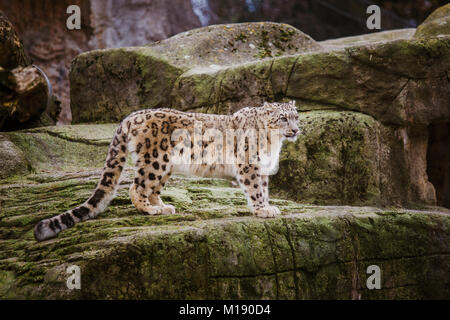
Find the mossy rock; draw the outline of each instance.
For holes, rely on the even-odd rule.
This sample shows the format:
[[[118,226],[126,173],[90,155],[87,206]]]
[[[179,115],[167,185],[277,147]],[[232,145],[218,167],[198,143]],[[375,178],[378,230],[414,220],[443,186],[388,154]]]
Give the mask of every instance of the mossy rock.
[[[441,35],[450,35],[450,3],[437,9],[431,14],[427,18],[422,24],[417,27],[417,30],[414,36],[416,38],[424,38],[433,37]]]
[[[143,216],[132,206],[127,190],[132,180],[130,171],[126,171],[117,197],[106,211],[96,219],[81,223],[63,232],[55,239],[39,243],[34,240],[32,228],[39,220],[59,213],[80,203],[88,197],[101,173],[81,171],[77,173],[64,173],[24,177],[19,184],[1,183],[0,188],[0,202],[2,209],[0,223],[0,298],[5,299],[264,299],[411,299],[448,298],[448,252],[450,217],[448,212],[400,210],[388,211],[372,207],[325,207],[301,204],[274,198],[271,203],[281,208],[282,215],[274,219],[261,219],[253,217],[247,208],[244,195],[226,180],[174,177],[161,195],[163,200],[176,206],[178,213],[168,216]],[[366,286],[366,268],[371,265],[378,265],[382,271],[382,290],[368,290]],[[72,264],[81,268],[81,290],[69,290],[65,284],[69,276],[66,271]]]
[[[269,22],[253,22],[251,23],[244,23],[221,25],[214,25],[181,33],[166,40],[157,42],[148,46],[155,54],[168,60],[173,64],[187,69],[198,68],[210,68],[240,64],[272,57],[320,50],[321,46],[309,36],[289,25]]]
[[[0,179],[3,179],[13,175],[24,173],[28,172],[29,166],[25,155],[21,149],[20,149],[6,137],[4,135],[0,135],[0,153],[1,157],[0,170]]]
[[[4,132],[0,134],[0,144],[3,146],[0,149],[0,158],[5,159],[0,166],[0,178],[21,180],[23,174],[32,173],[48,173],[56,171],[72,171],[81,168],[96,168],[102,165],[106,157],[107,149],[116,126],[115,124],[103,125],[53,126],[10,132]]]
[[[108,143],[114,131],[115,125],[79,125],[63,127],[50,127],[3,134],[4,138],[24,160],[25,166],[0,181],[0,299],[13,299],[228,299],[444,299],[449,297],[449,258],[450,212],[442,208],[430,208],[422,210],[382,209],[374,207],[322,206],[272,197],[270,202],[281,209],[282,215],[274,219],[254,218],[248,208],[244,194],[228,180],[178,176],[172,177],[162,194],[162,199],[176,207],[177,214],[164,216],[143,216],[135,209],[129,198],[128,189],[133,180],[132,169],[125,169],[116,197],[106,211],[93,220],[89,220],[59,234],[57,238],[38,243],[33,236],[33,227],[40,220],[63,212],[83,202],[90,196],[100,176]],[[339,150],[347,141],[349,168],[369,168],[359,172],[358,183],[364,173],[371,181],[373,166],[370,161],[373,146],[367,139],[376,137],[379,144],[386,144],[386,135],[380,134],[383,127],[370,117],[348,112],[318,112],[301,113],[305,133],[304,144],[316,141],[316,136],[321,135],[324,142],[314,149],[312,161],[319,165],[314,174],[320,173],[320,166],[335,155],[324,150],[333,140],[334,134],[327,135],[327,122],[344,122],[334,131],[345,130],[339,136]],[[376,264],[382,271],[382,290],[369,290],[366,286],[366,267]],[[68,277],[66,270],[71,264],[81,267],[81,290],[69,290],[66,285]],[[367,149],[359,158],[350,153]],[[372,200],[379,196],[378,190],[373,187]],[[289,144],[283,152],[283,157],[293,149]],[[311,184],[317,190],[318,180]],[[381,160],[380,167],[388,171]]]
[[[73,123],[98,122],[108,122],[119,121],[132,112],[145,107],[170,106],[169,94],[177,77],[182,73],[182,69],[171,64],[167,61],[154,56],[150,48],[120,48],[107,50],[97,50],[82,54],[73,60],[70,73],[72,118]]]
[[[424,125],[450,117],[450,100],[441,92],[450,90],[445,70],[450,69],[450,36],[426,39],[411,39],[411,29],[407,34],[397,31],[398,35],[371,35],[366,42],[358,38],[351,40],[339,39],[329,42],[334,44],[318,44],[295,28],[283,24],[263,23],[248,23],[214,26],[193,30],[144,47],[99,50],[83,53],[74,60],[71,70],[71,100],[74,123],[119,121],[134,110],[145,108],[168,107],[189,111],[229,114],[245,106],[259,106],[265,101],[297,100],[300,110],[350,110],[368,114],[384,124],[400,126],[419,124]],[[261,40],[272,50],[276,50],[275,40],[285,34],[287,38],[282,43],[285,50],[277,54],[261,56],[255,53]]]
[[[271,190],[282,197],[304,202],[319,204],[338,205],[350,204],[357,205],[384,205],[389,204],[404,205],[408,203],[409,182],[402,142],[397,138],[394,130],[381,124],[370,116],[355,112],[325,111],[300,112],[299,125],[303,132],[296,142],[287,142],[281,154],[279,171],[271,180]]]
[[[210,26],[185,32],[168,39],[154,43],[146,47],[97,50],[81,54],[72,63],[70,75],[71,89],[71,104],[73,123],[119,121],[131,112],[141,108],[168,107],[172,106],[182,108],[182,103],[171,93],[180,83],[176,80],[185,72],[195,73],[194,77],[209,73],[238,64],[243,64],[277,56],[317,50],[321,48],[315,41],[305,34],[289,25],[265,22],[266,23],[250,23]],[[206,99],[210,96],[210,85],[204,91],[195,93]],[[187,105],[191,110],[195,106]],[[203,103],[203,98],[197,103]]]
[[[324,109],[349,110],[361,112],[372,116],[383,124],[401,126],[420,124],[426,125],[434,121],[450,118],[448,95],[442,95],[442,92],[450,90],[444,71],[450,67],[450,37],[440,39],[416,40],[399,40],[344,48],[337,51],[313,53],[299,56],[292,64],[287,58],[280,58],[293,66],[286,87],[286,95],[297,99],[302,110]]]

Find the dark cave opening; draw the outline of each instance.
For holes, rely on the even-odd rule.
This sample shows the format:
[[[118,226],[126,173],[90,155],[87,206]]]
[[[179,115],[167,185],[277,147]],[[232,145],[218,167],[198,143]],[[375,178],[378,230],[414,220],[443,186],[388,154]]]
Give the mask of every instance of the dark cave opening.
[[[429,125],[428,130],[427,168],[427,172],[429,180],[435,188],[436,192],[437,205],[450,208],[450,123],[437,123]]]

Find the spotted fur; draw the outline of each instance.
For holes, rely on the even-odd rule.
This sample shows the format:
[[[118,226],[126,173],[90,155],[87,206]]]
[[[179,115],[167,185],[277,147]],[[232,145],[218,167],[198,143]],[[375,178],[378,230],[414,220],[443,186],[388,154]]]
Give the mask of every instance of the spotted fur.
[[[187,113],[170,109],[151,109],[134,112],[120,123],[110,144],[103,172],[94,192],[86,202],[75,208],[54,217],[40,221],[35,227],[34,234],[36,239],[40,241],[54,237],[61,231],[71,227],[79,222],[94,218],[106,208],[114,196],[126,161],[127,153],[131,153],[135,168],[135,177],[130,188],[130,196],[133,204],[142,213],[150,215],[175,213],[175,207],[163,203],[160,197],[161,191],[172,173],[180,173],[236,179],[247,198],[249,207],[257,217],[273,217],[281,213],[278,208],[269,204],[268,176],[277,170],[279,153],[283,139],[294,140],[299,132],[297,124],[298,115],[294,102],[287,103],[266,103],[260,108],[244,108],[231,115],[214,115],[195,113]],[[177,129],[185,129],[192,137],[196,134],[203,135],[211,128],[224,132],[228,129],[245,131],[250,128],[260,130],[278,129],[278,139],[272,139],[270,135],[265,139],[256,138],[254,141],[244,136],[244,155],[239,163],[227,163],[220,159],[215,163],[200,163],[196,154],[191,152],[191,164],[180,164],[173,161],[175,149],[181,155],[190,147],[192,152],[197,147],[202,147],[202,156],[210,152],[213,145],[223,149],[229,142],[233,147],[232,153],[236,156],[239,146],[239,135],[230,142],[225,134],[221,140],[217,137],[197,141],[195,146],[192,140],[172,139]],[[270,155],[268,170],[263,170],[260,164],[262,154],[256,152],[256,162],[251,160],[247,150],[256,143],[264,143],[276,151]],[[202,131],[197,133],[194,125],[196,121],[202,122]]]

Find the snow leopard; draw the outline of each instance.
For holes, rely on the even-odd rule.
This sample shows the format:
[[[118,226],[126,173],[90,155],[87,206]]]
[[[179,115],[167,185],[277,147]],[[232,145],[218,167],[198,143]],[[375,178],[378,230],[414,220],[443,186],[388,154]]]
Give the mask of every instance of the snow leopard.
[[[284,140],[295,141],[301,131],[298,125],[298,113],[294,100],[286,103],[276,102],[270,103],[266,102],[260,107],[246,107],[228,115],[184,112],[168,108],[138,110],[121,121],[111,141],[102,173],[96,188],[86,202],[75,208],[53,217],[42,220],[34,227],[35,240],[41,241],[55,237],[60,232],[82,221],[95,218],[104,211],[114,197],[129,153],[134,165],[134,177],[129,190],[131,201],[138,210],[145,215],[174,214],[176,209],[173,205],[163,203],[160,196],[163,188],[172,174],[184,174],[200,176],[235,179],[246,196],[249,208],[256,217],[269,218],[280,215],[280,210],[275,206],[269,204],[269,175],[275,174],[278,169],[279,155]]]

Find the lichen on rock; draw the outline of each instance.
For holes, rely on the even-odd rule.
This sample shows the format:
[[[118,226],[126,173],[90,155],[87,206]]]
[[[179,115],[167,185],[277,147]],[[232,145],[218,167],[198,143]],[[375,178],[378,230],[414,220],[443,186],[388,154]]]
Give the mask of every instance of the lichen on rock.
[[[418,26],[415,34],[414,35],[415,38],[420,38],[433,37],[441,35],[450,35],[450,3],[445,5],[437,9],[431,14],[427,18],[422,24]]]
[[[127,191],[132,180],[132,169],[126,169],[116,197],[107,210],[95,219],[84,222],[62,232],[57,238],[38,243],[33,236],[33,227],[40,220],[63,212],[80,204],[89,197],[99,179],[109,139],[114,131],[115,125],[76,125],[78,126],[41,128],[2,134],[9,147],[26,156],[24,171],[8,171],[10,175],[0,181],[0,297],[11,299],[23,298],[42,299],[257,299],[382,299],[443,298],[448,296],[448,253],[450,213],[442,208],[428,208],[422,211],[403,209],[382,209],[375,207],[318,206],[303,198],[301,203],[272,196],[271,203],[281,209],[282,215],[274,219],[254,218],[247,207],[244,194],[227,180],[178,176],[173,177],[162,193],[162,199],[176,207],[177,214],[165,216],[143,216],[135,209],[130,200]],[[332,131],[327,136],[327,121],[346,123],[352,129],[341,133],[348,150],[349,172],[355,175],[355,186],[365,175],[371,184],[376,173],[363,152],[359,155],[350,155],[352,151],[359,152],[364,140],[375,137],[381,126],[370,117],[349,112],[314,111],[302,114],[305,130],[312,132],[310,138],[306,138],[298,145],[307,145],[321,135],[323,142],[312,155],[318,180],[312,181],[310,191],[323,195],[319,190],[320,172],[332,158],[327,158],[332,150],[325,151],[334,141]],[[365,285],[366,269],[371,264],[379,265],[383,273],[382,290],[368,290]],[[67,290],[67,267],[71,265],[79,265],[82,273],[82,290]],[[344,196],[352,196],[358,192],[351,184]],[[377,199],[379,190],[372,187],[370,197]],[[303,154],[292,154],[291,159],[298,159]],[[293,150],[290,144],[282,155]],[[347,127],[336,126],[336,132]]]

